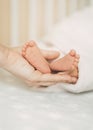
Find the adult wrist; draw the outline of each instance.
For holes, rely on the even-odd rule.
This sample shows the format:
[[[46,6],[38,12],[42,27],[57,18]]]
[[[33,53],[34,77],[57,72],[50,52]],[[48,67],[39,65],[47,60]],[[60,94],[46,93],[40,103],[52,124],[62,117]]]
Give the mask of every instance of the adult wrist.
[[[3,68],[7,62],[9,54],[9,48],[0,44],[0,67]]]

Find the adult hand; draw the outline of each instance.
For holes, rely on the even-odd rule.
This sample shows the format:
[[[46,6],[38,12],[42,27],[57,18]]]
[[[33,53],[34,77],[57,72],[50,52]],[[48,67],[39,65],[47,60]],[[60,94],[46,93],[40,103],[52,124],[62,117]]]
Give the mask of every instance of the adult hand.
[[[3,68],[8,71],[15,75],[16,76],[21,79],[27,84],[30,86],[34,86],[32,85],[39,86],[47,86],[52,85],[58,83],[74,83],[78,80],[74,77],[71,77],[70,75],[66,73],[57,74],[53,74],[47,73],[49,74],[43,74],[37,70],[33,69],[35,68],[33,67],[24,59],[20,53],[20,48],[14,49],[16,48],[12,48],[8,49],[8,50],[6,63],[5,61],[5,65],[4,63],[2,67]],[[42,53],[45,58],[49,60],[51,60],[57,58],[57,53],[53,51],[53,52],[42,50]]]

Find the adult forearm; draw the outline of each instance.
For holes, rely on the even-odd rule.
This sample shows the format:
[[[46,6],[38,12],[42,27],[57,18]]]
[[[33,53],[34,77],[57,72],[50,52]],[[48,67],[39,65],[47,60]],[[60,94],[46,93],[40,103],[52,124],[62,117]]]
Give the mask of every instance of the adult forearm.
[[[3,67],[6,63],[8,58],[9,52],[9,48],[1,44],[0,45],[0,67]]]

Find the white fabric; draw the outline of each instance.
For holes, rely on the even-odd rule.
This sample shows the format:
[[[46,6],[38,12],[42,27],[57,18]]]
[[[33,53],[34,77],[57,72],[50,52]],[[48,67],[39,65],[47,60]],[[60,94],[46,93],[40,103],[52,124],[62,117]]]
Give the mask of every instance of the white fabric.
[[[73,15],[64,21],[63,21],[55,27],[53,29],[45,39],[45,41],[49,42],[54,44],[55,47],[60,48],[58,49],[67,52],[71,49],[75,49],[80,55],[79,72],[79,79],[77,83],[78,84],[73,85],[65,84],[61,84],[62,88],[64,88],[72,92],[78,93],[81,92],[86,91],[93,90],[93,7],[89,8],[88,8],[83,11],[78,12]]]
[[[50,87],[42,89],[43,88],[39,89],[30,88],[23,84],[22,82],[11,75],[5,72],[0,70],[0,130],[93,130],[93,93],[73,94],[63,90],[62,89],[60,90],[58,86]]]

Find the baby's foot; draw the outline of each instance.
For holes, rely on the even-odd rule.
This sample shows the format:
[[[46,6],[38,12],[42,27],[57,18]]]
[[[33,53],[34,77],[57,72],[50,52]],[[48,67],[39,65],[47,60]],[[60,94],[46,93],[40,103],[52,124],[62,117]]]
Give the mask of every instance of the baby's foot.
[[[72,57],[73,56],[75,58],[74,62],[74,66],[77,67],[78,67],[79,60],[80,58],[79,54],[76,53],[75,50],[71,50],[70,52],[72,53],[70,53]]]
[[[78,80],[79,76],[79,72],[78,68],[76,68],[72,71],[67,73],[71,76],[74,77],[76,77]]]
[[[71,71],[75,69],[76,66],[77,68],[79,60],[78,56],[74,50],[71,50],[67,55],[62,58],[59,59],[55,61],[50,63],[50,68],[54,71]]]
[[[51,71],[49,67],[48,63],[44,58],[42,55],[42,54],[34,41],[33,41],[26,43],[23,48],[22,50],[22,54],[29,63],[38,70],[43,73],[50,73]]]
[[[80,56],[78,54],[74,53],[74,51],[73,49],[71,55],[75,57],[75,59],[74,63],[75,67],[74,70],[72,70],[69,74],[74,77],[78,78],[79,76],[78,64],[79,62]]]

